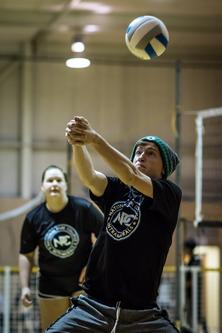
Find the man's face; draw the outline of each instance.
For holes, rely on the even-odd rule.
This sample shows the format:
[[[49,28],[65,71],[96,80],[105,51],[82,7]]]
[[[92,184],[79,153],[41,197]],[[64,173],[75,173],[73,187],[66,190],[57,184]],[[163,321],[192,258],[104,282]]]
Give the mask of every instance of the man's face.
[[[158,179],[161,178],[164,171],[163,168],[163,164],[159,149],[158,148],[154,143],[150,142],[146,142],[146,143],[139,144],[136,149],[135,154],[133,161],[134,165],[143,173],[150,177]]]
[[[41,189],[45,195],[47,201],[47,198],[52,197],[57,197],[66,195],[67,187],[67,185],[63,174],[62,171],[56,168],[50,168],[50,169],[46,171],[42,185]]]

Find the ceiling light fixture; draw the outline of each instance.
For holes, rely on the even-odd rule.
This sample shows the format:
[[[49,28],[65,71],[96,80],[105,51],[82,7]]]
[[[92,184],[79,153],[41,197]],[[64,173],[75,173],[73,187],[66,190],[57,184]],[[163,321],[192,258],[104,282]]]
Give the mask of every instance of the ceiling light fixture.
[[[74,0],[70,3],[69,7],[75,9],[73,8],[80,10],[85,10],[92,11],[99,14],[107,14],[111,12],[111,7],[107,5],[101,4],[97,2],[93,2],[91,1],[87,2],[83,2]]]
[[[74,58],[70,58],[66,60],[66,66],[70,68],[85,68],[89,67],[91,63],[89,59],[85,58],[77,57],[72,57]]]
[[[81,37],[79,36],[78,36],[74,38],[71,45],[71,49],[73,53],[72,52],[72,57],[66,60],[66,66],[70,68],[85,68],[89,67],[91,63],[90,60],[83,56],[80,56],[79,53],[82,53],[85,49],[85,45]]]
[[[75,38],[72,43],[71,46],[71,50],[74,52],[83,52],[85,49],[85,45],[82,40],[82,39],[78,37],[79,38]]]
[[[84,32],[87,33],[94,33],[99,31],[100,29],[98,25],[92,24],[87,24],[89,25],[85,25],[83,29]]]

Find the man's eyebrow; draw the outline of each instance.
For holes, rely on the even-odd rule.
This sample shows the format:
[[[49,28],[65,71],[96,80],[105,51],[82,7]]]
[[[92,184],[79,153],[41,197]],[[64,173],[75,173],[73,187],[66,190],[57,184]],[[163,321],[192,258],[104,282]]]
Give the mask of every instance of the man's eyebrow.
[[[146,147],[146,149],[153,150],[158,152],[158,147],[152,146],[147,146],[146,145],[146,143],[142,143],[138,145],[136,149],[136,150],[140,148],[141,147]]]

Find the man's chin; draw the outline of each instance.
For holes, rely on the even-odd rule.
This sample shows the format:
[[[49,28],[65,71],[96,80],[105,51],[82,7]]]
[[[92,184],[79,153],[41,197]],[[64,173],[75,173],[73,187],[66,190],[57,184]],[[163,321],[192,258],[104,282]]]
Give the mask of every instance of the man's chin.
[[[144,166],[140,165],[136,167],[138,168],[137,169],[143,173],[147,173],[147,170]]]
[[[138,170],[144,174],[149,177],[152,177],[151,172],[150,174],[149,170],[147,170],[147,168],[143,167],[145,166],[139,165],[137,168]]]

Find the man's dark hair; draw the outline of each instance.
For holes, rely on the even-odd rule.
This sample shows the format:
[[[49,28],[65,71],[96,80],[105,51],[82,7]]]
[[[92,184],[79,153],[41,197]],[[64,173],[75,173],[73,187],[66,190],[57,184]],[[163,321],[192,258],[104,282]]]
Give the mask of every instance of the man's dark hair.
[[[50,169],[58,169],[63,173],[66,183],[68,183],[68,178],[66,172],[64,172],[62,168],[56,165],[51,165],[47,166],[44,170],[42,174],[41,181],[43,183],[45,176],[46,172]]]

